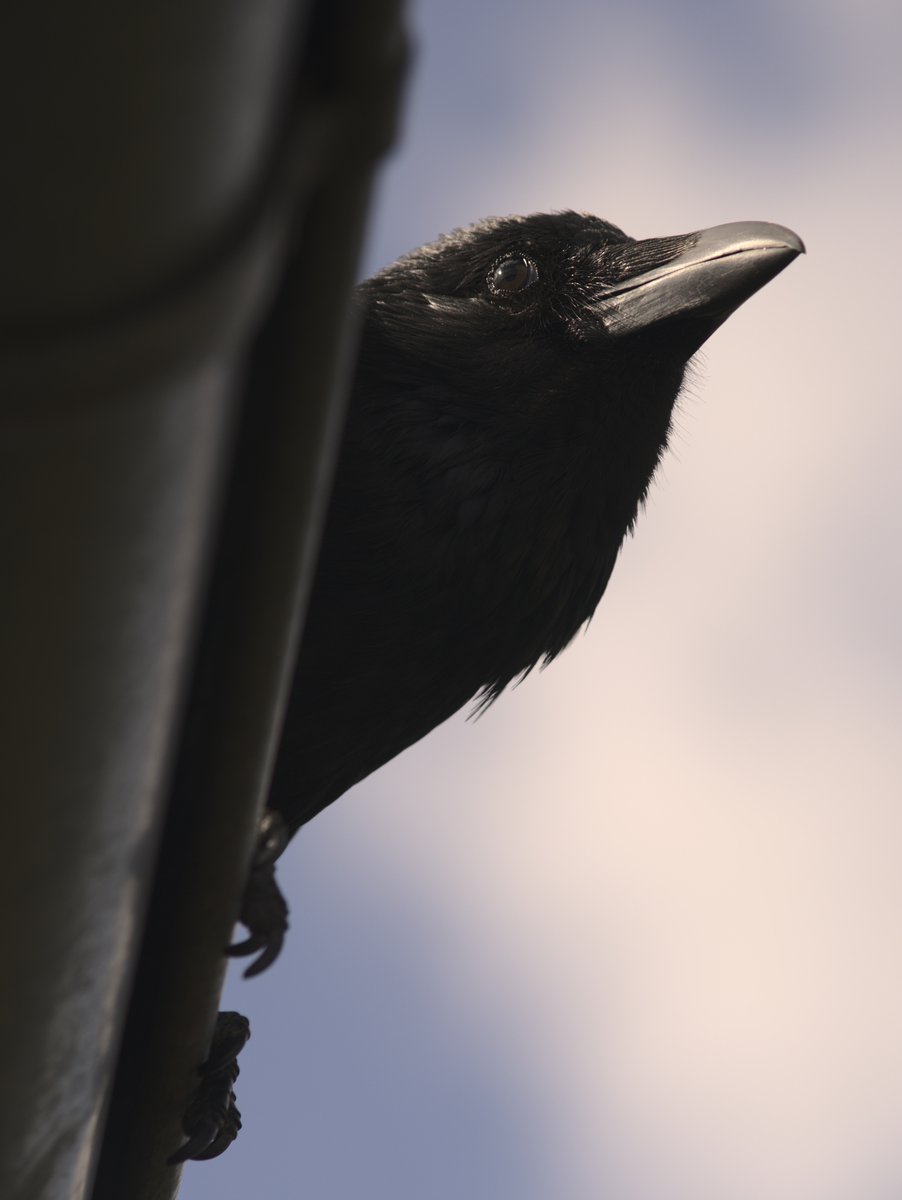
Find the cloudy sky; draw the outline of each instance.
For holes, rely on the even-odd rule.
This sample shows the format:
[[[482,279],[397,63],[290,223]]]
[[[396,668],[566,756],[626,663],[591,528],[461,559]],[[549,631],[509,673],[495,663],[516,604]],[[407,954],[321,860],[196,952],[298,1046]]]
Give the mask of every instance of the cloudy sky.
[[[384,172],[363,266],[367,273],[439,233],[487,215],[574,207],[600,213],[640,238],[742,219],[775,220],[799,231],[810,251],[739,311],[706,346],[681,404],[674,444],[588,634],[476,722],[454,719],[321,815],[293,844],[280,869],[294,919],[283,960],[258,981],[231,980],[224,1005],[246,1011],[255,1027],[238,1084],[245,1131],[223,1159],[186,1168],[183,1200],[358,1200],[599,1200],[887,1200],[902,1192],[902,514],[899,342],[902,186],[902,12],[894,0],[615,0],[611,1],[420,0],[411,13],[418,49],[402,143]]]

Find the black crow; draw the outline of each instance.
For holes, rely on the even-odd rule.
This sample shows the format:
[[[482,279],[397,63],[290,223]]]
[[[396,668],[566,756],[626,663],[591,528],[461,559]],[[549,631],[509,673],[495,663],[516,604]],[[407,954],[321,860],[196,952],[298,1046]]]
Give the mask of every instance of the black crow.
[[[804,250],[801,240],[784,226],[738,222],[680,236],[636,240],[597,216],[566,212],[486,220],[411,252],[357,288],[360,343],[341,452],[268,802],[266,833],[241,918],[252,933],[233,953],[264,952],[248,973],[260,971],[278,954],[285,925],[285,906],[276,888],[271,862],[294,832],[340,795],[475,698],[480,709],[495,700],[507,684],[558,655],[593,614],[668,441],[673,411],[688,361],[725,318]]]
[[[413,252],[358,287],[361,339],[345,434],[269,801],[292,833],[337,797],[475,698],[481,707],[495,699],[507,684],[558,655],[594,613],[668,439],[673,409],[689,358],[731,312],[804,249],[795,233],[761,222],[726,225],[685,236],[635,240],[600,218],[570,212],[484,221]]]
[[[686,235],[637,240],[596,216],[569,212],[486,220],[406,255],[356,289],[361,341],[334,486],[272,783],[263,839],[241,917],[252,935],[232,952],[263,952],[247,973],[259,972],[278,954],[287,916],[271,865],[289,836],[344,792],[474,699],[479,708],[493,702],[509,683],[557,656],[592,615],[605,589],[624,538],[632,528],[670,433],[673,410],[689,359],[728,315],[804,250],[801,240],[787,228],[765,223],[733,223]],[[209,1122],[176,1158],[219,1153],[235,1130],[214,1138]]]

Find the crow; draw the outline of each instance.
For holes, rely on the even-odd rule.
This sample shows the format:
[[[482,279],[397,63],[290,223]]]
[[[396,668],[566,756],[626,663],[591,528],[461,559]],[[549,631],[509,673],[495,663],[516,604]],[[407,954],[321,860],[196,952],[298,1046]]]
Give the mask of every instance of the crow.
[[[273,862],[291,835],[339,796],[473,700],[480,711],[496,700],[507,685],[555,658],[593,615],[667,445],[673,412],[690,358],[731,313],[805,249],[799,237],[782,226],[754,222],[723,225],[685,235],[637,240],[598,216],[564,212],[485,220],[410,253],[359,286],[355,298],[361,336],[344,434],[254,870],[241,916],[251,935],[231,953],[261,953],[248,975],[267,967],[280,949],[288,914],[274,879]],[[201,1138],[204,1158],[223,1150],[235,1133],[214,1137],[211,1126]]]
[[[725,318],[804,249],[794,233],[772,224],[733,224],[683,236],[636,241],[596,216],[567,213],[487,220],[415,251],[359,286],[360,348],[334,487],[269,798],[291,833],[358,782],[473,700],[483,709],[510,683],[558,655],[594,613],[664,450],[688,360]]]

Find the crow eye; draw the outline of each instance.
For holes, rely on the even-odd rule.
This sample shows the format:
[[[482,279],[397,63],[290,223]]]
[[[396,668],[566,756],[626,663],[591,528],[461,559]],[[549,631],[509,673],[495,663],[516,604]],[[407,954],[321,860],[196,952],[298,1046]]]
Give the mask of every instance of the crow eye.
[[[490,288],[493,292],[508,294],[519,292],[531,286],[538,278],[538,271],[534,262],[522,256],[517,256],[500,261],[493,267],[488,280]]]

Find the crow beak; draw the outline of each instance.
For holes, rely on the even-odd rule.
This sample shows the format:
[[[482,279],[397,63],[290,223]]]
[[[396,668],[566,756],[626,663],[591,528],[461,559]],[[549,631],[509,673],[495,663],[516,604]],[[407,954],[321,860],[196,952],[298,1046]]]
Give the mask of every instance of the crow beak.
[[[686,237],[687,248],[672,256],[673,239],[661,239],[661,264],[622,279],[605,291],[599,304],[603,325],[609,336],[622,337],[665,324],[678,328],[681,339],[686,338],[693,353],[734,310],[781,271],[806,248],[795,232],[773,223],[741,222],[717,226]],[[639,243],[643,266],[654,259],[654,240]]]

